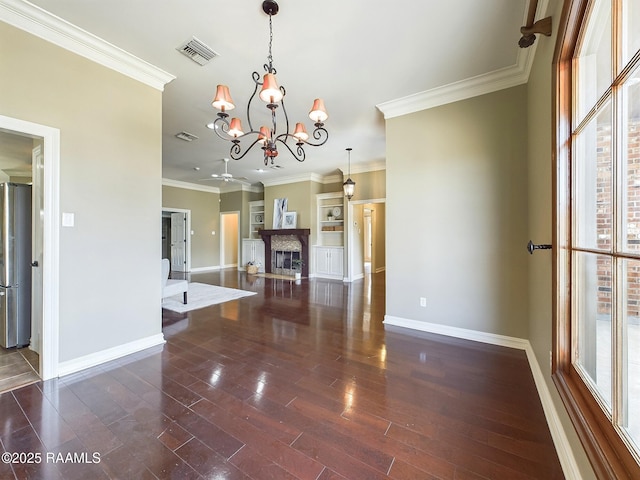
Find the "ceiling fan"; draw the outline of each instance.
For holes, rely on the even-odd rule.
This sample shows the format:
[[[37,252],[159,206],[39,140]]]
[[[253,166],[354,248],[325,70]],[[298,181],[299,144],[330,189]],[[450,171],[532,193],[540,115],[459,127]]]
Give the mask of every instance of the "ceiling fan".
[[[200,180],[207,181],[214,180],[226,182],[235,182],[242,183],[247,185],[251,184],[246,177],[235,177],[230,173],[228,171],[228,165],[229,159],[224,157],[224,172],[220,174],[211,174],[211,176]]]

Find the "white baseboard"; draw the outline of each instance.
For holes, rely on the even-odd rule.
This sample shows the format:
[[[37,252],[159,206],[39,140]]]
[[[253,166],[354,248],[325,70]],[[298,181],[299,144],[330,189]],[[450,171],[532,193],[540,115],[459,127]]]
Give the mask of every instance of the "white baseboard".
[[[154,346],[160,345],[165,343],[164,335],[160,332],[159,334],[97,352],[71,360],[59,363],[58,368],[58,375],[62,376],[71,374],[97,365],[129,355]]]
[[[212,271],[220,270],[222,268],[219,266],[208,266],[206,267],[202,267],[192,268],[189,273],[196,273]]]
[[[551,435],[566,479],[571,480],[578,480],[582,478],[570,444],[559,417],[543,374],[541,370],[529,340],[449,326],[385,315],[384,324],[474,341],[524,350],[526,354]]]

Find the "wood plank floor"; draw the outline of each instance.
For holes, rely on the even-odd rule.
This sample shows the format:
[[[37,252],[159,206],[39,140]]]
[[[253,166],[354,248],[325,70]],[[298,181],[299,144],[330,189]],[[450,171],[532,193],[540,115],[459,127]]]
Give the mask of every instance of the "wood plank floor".
[[[384,273],[350,285],[316,279],[299,282],[247,276],[233,271],[194,275],[190,280],[258,291],[256,295],[182,315],[164,311],[163,325],[167,344],[74,375],[35,384],[0,395],[0,445],[3,452],[41,453],[41,463],[0,463],[0,479],[40,479],[318,479],[322,480],[429,479],[559,479],[563,477],[524,352],[517,350],[384,327]]]

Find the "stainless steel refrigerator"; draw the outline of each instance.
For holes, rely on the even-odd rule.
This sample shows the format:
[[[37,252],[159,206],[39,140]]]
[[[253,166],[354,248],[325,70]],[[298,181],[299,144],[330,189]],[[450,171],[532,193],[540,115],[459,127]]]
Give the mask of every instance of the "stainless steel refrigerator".
[[[6,348],[29,345],[31,332],[31,258],[32,254],[31,185],[8,183],[1,183],[0,188],[0,312],[0,346]]]

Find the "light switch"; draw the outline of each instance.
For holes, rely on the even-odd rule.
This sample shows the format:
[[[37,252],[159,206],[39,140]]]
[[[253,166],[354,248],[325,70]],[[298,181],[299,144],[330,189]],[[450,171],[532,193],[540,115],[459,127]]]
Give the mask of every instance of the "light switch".
[[[62,226],[65,227],[74,227],[75,221],[75,213],[63,212],[62,215]]]

